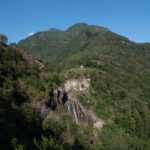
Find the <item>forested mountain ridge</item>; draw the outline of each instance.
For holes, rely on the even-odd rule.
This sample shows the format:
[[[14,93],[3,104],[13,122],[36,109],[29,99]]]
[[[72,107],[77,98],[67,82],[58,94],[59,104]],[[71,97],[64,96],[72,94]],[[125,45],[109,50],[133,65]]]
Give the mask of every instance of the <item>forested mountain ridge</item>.
[[[19,42],[18,45],[21,48],[25,47],[24,48],[34,54],[44,57],[49,60],[56,61],[62,58],[60,55],[63,54],[63,50],[67,48],[73,41],[75,42],[77,37],[81,34],[85,32],[88,34],[88,31],[95,32],[92,34],[96,34],[96,32],[109,31],[108,29],[102,27],[96,26],[87,26],[89,25],[82,23],[78,23],[80,24],[76,24],[69,28],[65,31],[63,31],[52,28],[48,30],[43,32],[39,32],[28,38]]]
[[[50,61],[63,64],[63,66],[73,66],[71,67],[82,65],[80,64],[88,65],[93,63],[93,61],[103,61],[103,59],[108,59],[106,60],[112,59],[113,63],[116,60],[118,64],[118,59],[128,57],[134,61],[135,57],[140,57],[137,59],[146,59],[141,56],[146,55],[143,57],[148,57],[147,55],[150,48],[150,44],[141,44],[133,42],[129,40],[125,37],[121,36],[110,31],[109,29],[97,26],[88,25],[83,23],[78,23],[67,29],[66,31],[62,31],[54,29],[49,29],[48,31],[40,32],[26,39],[19,42],[18,45],[21,48],[23,48],[32,53],[38,56],[45,58]]]

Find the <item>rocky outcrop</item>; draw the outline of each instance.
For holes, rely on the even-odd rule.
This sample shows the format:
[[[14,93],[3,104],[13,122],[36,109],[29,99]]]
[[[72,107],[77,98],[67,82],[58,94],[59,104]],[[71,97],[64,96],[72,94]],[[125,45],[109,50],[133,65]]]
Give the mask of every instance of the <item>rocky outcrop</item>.
[[[32,108],[35,108],[40,114],[41,118],[43,119],[50,113],[51,109],[47,107],[47,105],[45,103],[41,104],[35,101],[32,101],[30,104],[31,109]]]
[[[105,123],[103,120],[100,120],[96,122],[93,124],[93,127],[100,129],[102,128]]]
[[[32,65],[36,65],[39,71],[41,71],[45,66],[42,60],[38,59],[35,57],[31,55],[30,55],[26,52],[22,52],[22,58],[26,61]]]
[[[38,69],[41,70],[45,67],[44,63],[42,63],[44,62],[39,59],[35,59],[35,63],[38,65]]]
[[[79,91],[83,91],[81,92],[88,90],[88,89],[90,85],[90,78],[88,78],[82,77],[84,78],[76,79],[67,80],[65,84],[64,83],[64,88],[65,92],[69,92],[70,90]]]
[[[78,100],[76,94],[78,92],[87,92],[89,88],[90,84],[90,78],[87,78],[83,77],[85,78],[67,80],[63,87],[53,88],[50,93],[50,99],[49,103],[50,107],[54,109],[59,105],[63,105],[67,107],[69,112],[73,117],[75,121],[78,125],[86,125],[93,126],[99,128],[101,128],[102,127],[104,122],[98,123],[99,121],[94,113],[85,109],[82,105]]]

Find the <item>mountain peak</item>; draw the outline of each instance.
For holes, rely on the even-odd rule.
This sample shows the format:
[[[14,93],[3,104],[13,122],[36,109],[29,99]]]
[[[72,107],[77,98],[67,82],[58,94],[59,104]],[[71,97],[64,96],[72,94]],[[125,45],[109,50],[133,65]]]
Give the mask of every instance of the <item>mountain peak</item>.
[[[110,30],[104,27],[99,26],[95,25],[89,25],[85,23],[77,23],[67,29],[66,31],[72,33],[72,34],[78,32],[79,33],[86,30],[87,29],[98,31],[110,31]]]
[[[49,32],[60,32],[61,30],[54,28],[50,28],[46,31]]]
[[[77,23],[67,29],[66,31],[70,31],[79,30],[85,29],[88,25],[85,23]]]

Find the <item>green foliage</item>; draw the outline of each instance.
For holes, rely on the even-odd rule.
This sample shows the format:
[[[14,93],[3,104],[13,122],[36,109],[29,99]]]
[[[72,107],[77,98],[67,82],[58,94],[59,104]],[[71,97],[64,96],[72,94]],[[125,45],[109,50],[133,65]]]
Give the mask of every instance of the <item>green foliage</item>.
[[[110,125],[105,126],[101,133],[102,139],[101,138],[101,143],[97,148],[97,149],[101,149],[104,150],[102,149],[117,150],[115,149],[122,150],[134,149],[141,150],[148,150],[150,145],[149,143],[144,140],[142,140],[136,137],[130,137],[129,135],[125,134],[123,130],[114,124]]]
[[[44,121],[43,124],[43,128],[47,133],[48,135],[51,134],[55,136],[55,137],[59,137],[61,134],[61,133],[65,131],[65,125],[64,125],[57,121],[50,119],[48,119]]]
[[[18,144],[18,140],[15,138],[11,140],[11,143],[14,149],[15,150],[24,150],[24,146],[20,144]]]
[[[45,87],[43,82],[40,80],[38,79],[40,78],[35,75],[30,75],[32,76],[25,77],[25,81],[27,86],[31,86],[31,85],[36,87],[39,91],[45,91]]]
[[[48,138],[44,136],[42,136],[42,139],[40,143],[38,143],[34,138],[34,143],[36,147],[37,150],[51,150],[49,149],[56,150],[63,150],[63,148],[61,144],[59,143],[58,142],[58,141],[51,136]]]
[[[77,134],[78,126],[74,123],[72,123],[70,127],[70,131],[72,135],[76,135]]]
[[[25,116],[26,121],[32,125],[35,126],[40,126],[41,124],[41,118],[39,112],[38,113],[37,109],[30,107],[29,104],[24,103],[23,107],[22,105],[22,110],[23,116]]]

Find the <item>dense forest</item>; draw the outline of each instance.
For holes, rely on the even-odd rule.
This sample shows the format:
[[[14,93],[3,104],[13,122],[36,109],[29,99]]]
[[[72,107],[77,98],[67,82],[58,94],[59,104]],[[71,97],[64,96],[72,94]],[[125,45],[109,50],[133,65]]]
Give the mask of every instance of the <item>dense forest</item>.
[[[24,40],[20,41],[17,45],[13,44],[8,45],[0,41],[0,132],[0,144],[4,149],[27,150],[46,150],[50,149],[59,150],[127,150],[150,150],[150,58],[150,43],[135,43],[122,36],[116,34],[105,28],[97,26],[91,26],[81,23],[74,25],[65,31],[61,31],[56,29],[50,29],[47,31],[37,33]],[[68,111],[65,105],[58,105],[55,109],[51,107],[51,92],[54,88],[63,87],[64,83],[69,80],[87,77],[90,79],[90,86],[86,93],[76,92],[76,100],[79,101],[86,110],[92,110],[96,116],[105,122],[102,128],[98,129],[90,125],[78,125],[73,117]],[[84,67],[80,68],[81,64]]]

